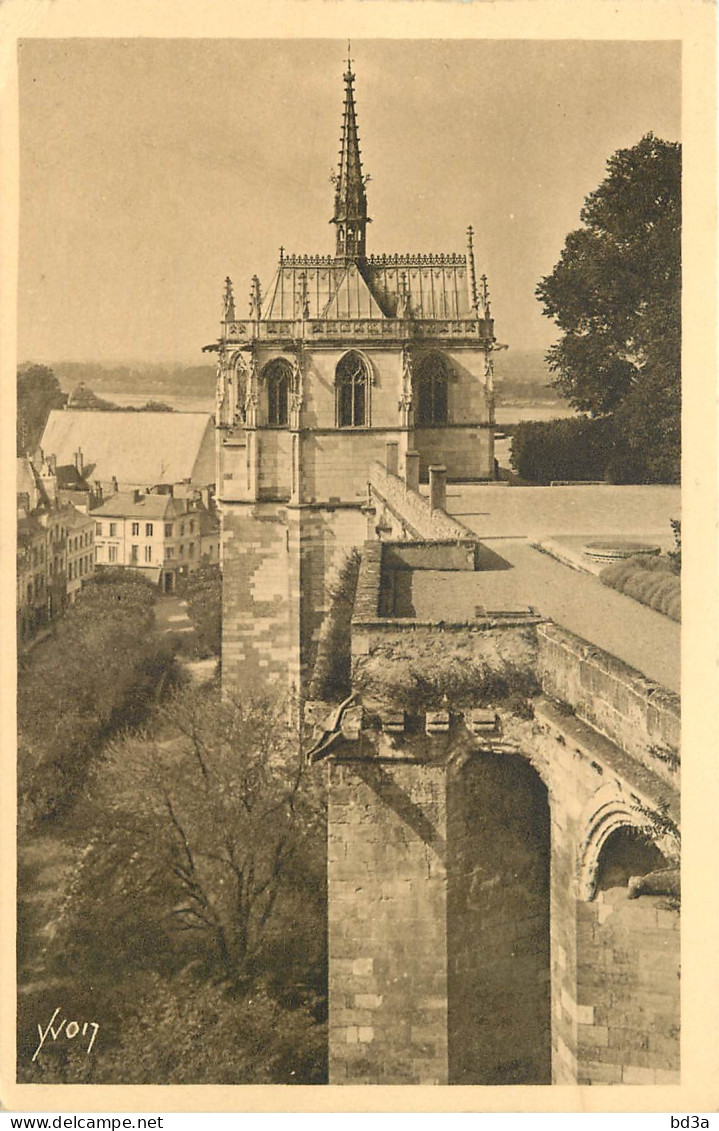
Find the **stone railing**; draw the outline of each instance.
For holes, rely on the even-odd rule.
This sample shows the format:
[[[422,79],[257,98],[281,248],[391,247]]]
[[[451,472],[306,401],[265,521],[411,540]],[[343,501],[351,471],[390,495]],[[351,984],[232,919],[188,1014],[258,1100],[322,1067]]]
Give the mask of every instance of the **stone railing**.
[[[378,339],[384,341],[405,341],[420,338],[447,340],[470,340],[483,343],[493,341],[492,321],[480,319],[445,319],[350,318],[346,319],[278,319],[255,321],[249,320],[226,322],[223,326],[222,340],[227,343],[252,340],[275,341],[282,339],[318,341],[341,339]]]
[[[370,500],[386,506],[400,521],[404,521],[419,538],[430,540],[468,542],[476,545],[477,538],[475,533],[441,509],[431,509],[429,500],[407,485],[404,480],[388,471],[379,462],[370,465],[369,474]]]

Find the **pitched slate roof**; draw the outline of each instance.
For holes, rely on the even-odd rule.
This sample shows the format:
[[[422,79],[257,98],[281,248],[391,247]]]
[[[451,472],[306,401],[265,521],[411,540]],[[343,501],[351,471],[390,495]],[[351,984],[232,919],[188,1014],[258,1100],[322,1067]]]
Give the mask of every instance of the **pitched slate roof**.
[[[173,517],[177,514],[183,513],[186,508],[177,506],[172,496],[168,494],[145,494],[137,498],[134,492],[118,492],[105,501],[102,505],[92,510],[92,517],[136,517],[159,520],[169,516]]]
[[[109,482],[114,478],[121,484],[148,486],[179,483],[188,478],[200,487],[214,481],[212,419],[207,413],[92,411],[52,410],[41,439],[41,446],[46,455],[56,455],[58,466],[74,463],[75,454],[80,448],[83,458],[86,478],[92,482]]]
[[[463,253],[442,254],[393,254],[369,256],[364,260],[347,264],[329,257],[291,255],[281,260],[265,299],[262,321],[301,319],[305,308],[305,317],[312,319],[392,318],[396,316],[400,293],[405,292],[407,299],[408,315],[415,319],[463,319],[479,317],[470,297],[467,259]]]

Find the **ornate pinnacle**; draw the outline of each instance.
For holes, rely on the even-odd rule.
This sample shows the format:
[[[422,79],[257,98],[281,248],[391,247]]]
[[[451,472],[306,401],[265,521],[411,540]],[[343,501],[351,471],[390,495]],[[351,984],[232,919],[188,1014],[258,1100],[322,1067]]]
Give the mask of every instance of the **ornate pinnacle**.
[[[300,310],[302,319],[309,319],[310,315],[309,297],[306,271],[302,271],[299,276],[300,286]]]
[[[481,298],[482,314],[483,318],[488,319],[491,317],[490,306],[489,293],[487,281],[487,277],[484,273],[481,277]]]
[[[222,320],[226,322],[231,322],[235,320],[235,308],[232,281],[228,275],[225,280],[225,285],[223,295]]]
[[[261,305],[262,301],[260,281],[257,275],[253,275],[250,296],[250,304],[249,315],[251,319],[259,320],[261,316]]]
[[[467,230],[468,252],[467,259],[468,259],[470,291],[471,305],[474,310],[478,310],[478,298],[475,265],[473,239],[473,228],[470,224]]]

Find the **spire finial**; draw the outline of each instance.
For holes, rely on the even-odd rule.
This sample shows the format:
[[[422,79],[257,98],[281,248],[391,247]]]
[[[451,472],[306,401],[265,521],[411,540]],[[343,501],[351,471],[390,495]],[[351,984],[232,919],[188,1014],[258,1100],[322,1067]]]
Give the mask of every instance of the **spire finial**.
[[[336,257],[346,260],[363,259],[365,255],[366,227],[368,222],[365,183],[367,178],[363,177],[357,127],[353,88],[355,77],[352,71],[351,44],[348,40],[347,70],[344,75],[345,89],[339,168],[335,179],[335,200],[334,215],[331,222],[336,225]]]

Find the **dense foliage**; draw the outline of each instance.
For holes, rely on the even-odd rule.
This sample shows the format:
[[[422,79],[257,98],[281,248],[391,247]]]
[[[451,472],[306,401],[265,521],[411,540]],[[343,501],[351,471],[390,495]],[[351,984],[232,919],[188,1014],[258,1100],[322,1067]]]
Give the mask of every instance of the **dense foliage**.
[[[608,176],[586,200],[581,212],[582,228],[569,234],[554,272],[540,281],[536,291],[546,315],[554,320],[563,334],[547,355],[555,387],[575,408],[600,416],[613,415],[615,423],[615,450],[611,477],[618,482],[677,482],[680,468],[681,257],[681,150],[679,144],[664,142],[649,133],[630,149],[618,150],[608,161]]]
[[[302,760],[285,704],[260,701],[233,703],[221,699],[217,687],[186,688],[155,710],[145,732],[129,733],[112,740],[94,768],[66,835],[73,848],[64,897],[50,931],[53,943],[36,990],[32,985],[20,1022],[21,1045],[33,1039],[46,996],[49,1018],[58,994],[45,992],[53,982],[92,987],[91,1002],[74,995],[73,1008],[92,1010],[103,1025],[102,1039],[91,1061],[71,1049],[45,1050],[34,1066],[20,1053],[23,1080],[143,1083],[320,1083],[326,1079],[326,922],[324,802],[319,783]]]
[[[330,608],[323,622],[317,655],[308,694],[309,698],[341,701],[349,694],[351,687],[351,623],[361,559],[358,549],[352,549],[344,560],[337,579],[330,591]]]
[[[640,555],[608,566],[599,573],[602,583],[668,616],[677,621],[681,621],[681,580],[675,569],[674,563],[668,557],[650,557],[646,555]]]
[[[222,619],[222,578],[218,565],[206,565],[191,574],[181,582],[178,592],[187,602],[187,612],[194,626],[197,649],[200,655],[206,657],[219,655],[221,651]]]
[[[67,398],[53,370],[43,365],[27,365],[17,371],[17,399],[16,450],[18,456],[34,452],[40,441],[50,410],[63,408]]]
[[[524,481],[540,484],[549,484],[552,480],[604,481],[612,459],[614,442],[614,425],[611,418],[592,418],[583,417],[560,419],[544,422],[527,421],[514,426],[512,430],[511,459],[513,467]]]
[[[20,658],[18,676],[18,782],[20,813],[23,820],[58,816],[71,805],[81,789],[90,762],[99,754],[104,741],[120,730],[143,723],[155,698],[179,678],[172,654],[153,631],[156,591],[143,579],[126,571],[114,570],[85,584],[74,605],[53,624],[53,634]]]

